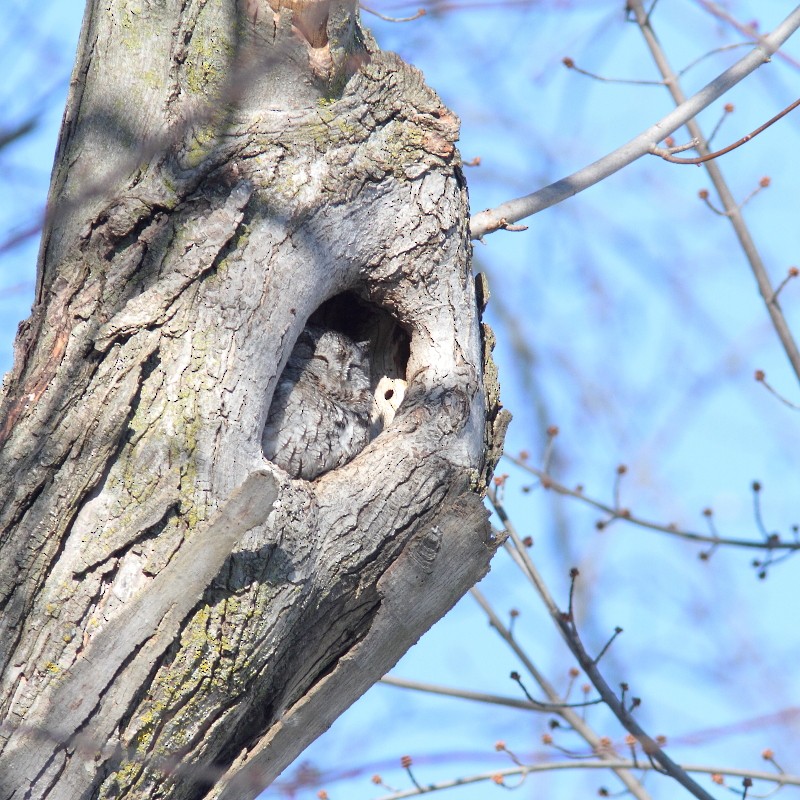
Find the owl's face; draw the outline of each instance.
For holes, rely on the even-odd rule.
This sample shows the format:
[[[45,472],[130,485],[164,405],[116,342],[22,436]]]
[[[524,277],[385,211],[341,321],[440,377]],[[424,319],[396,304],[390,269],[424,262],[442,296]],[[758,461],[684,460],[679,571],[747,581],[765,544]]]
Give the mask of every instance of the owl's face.
[[[346,387],[354,393],[369,389],[370,381],[368,360],[366,347],[334,331],[308,328],[302,333],[309,336],[309,357],[308,369],[323,386],[329,389]]]

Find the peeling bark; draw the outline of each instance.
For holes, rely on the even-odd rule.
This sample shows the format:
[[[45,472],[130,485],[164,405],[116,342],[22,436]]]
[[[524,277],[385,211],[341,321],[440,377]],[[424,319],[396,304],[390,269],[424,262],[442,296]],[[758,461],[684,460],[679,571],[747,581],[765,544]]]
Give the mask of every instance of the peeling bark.
[[[33,316],[19,328],[14,369],[4,383],[0,412],[0,628],[0,796],[42,798],[252,798],[379,677],[485,572],[497,545],[479,499],[501,449],[506,417],[499,411],[488,329],[481,331],[470,269],[467,195],[456,147],[458,122],[413,68],[377,48],[348,2],[255,0],[89,4],[55,165]],[[338,315],[368,334],[375,377],[402,378],[407,390],[393,420],[353,461],[312,481],[293,480],[263,457],[261,439],[275,384],[305,323]]]

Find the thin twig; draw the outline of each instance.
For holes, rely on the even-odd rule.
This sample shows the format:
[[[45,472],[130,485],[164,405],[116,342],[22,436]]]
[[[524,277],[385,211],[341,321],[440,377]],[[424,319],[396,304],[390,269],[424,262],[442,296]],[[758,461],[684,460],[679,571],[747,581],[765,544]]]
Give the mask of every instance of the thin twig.
[[[770,180],[767,176],[760,180],[758,185],[739,203],[739,209],[743,208],[759,193],[770,185]],[[772,302],[775,299],[779,290],[777,288],[773,293]]]
[[[428,790],[420,785],[411,768],[414,760],[409,756],[406,755],[401,758],[401,766],[405,769],[408,776],[415,788],[417,793],[422,793]]]
[[[650,15],[654,12],[657,5],[658,4],[658,0],[652,0],[652,2],[650,6],[650,8],[647,13],[649,19]]]
[[[691,149],[695,149],[699,143],[697,140],[692,140],[680,145],[674,145],[667,148],[655,148],[658,150],[663,150],[669,154],[673,154],[679,152],[683,152]]]
[[[612,635],[597,655],[593,659],[595,664],[599,663],[615,640],[623,631],[621,627],[616,627]],[[624,697],[625,689],[623,684],[623,695],[621,701],[624,706]]]
[[[511,678],[518,684],[525,695],[529,703],[533,704],[534,708],[538,710],[552,713],[556,713],[565,708],[585,708],[589,706],[598,705],[604,702],[599,698],[588,701],[570,703],[565,701],[560,703],[551,704],[543,703],[532,697],[525,686],[519,673],[515,671],[510,674]]]
[[[624,465],[619,465],[615,472],[614,488],[613,489],[614,507],[616,512],[620,512],[621,506],[620,499],[621,495],[620,490],[622,477],[627,473],[627,467]],[[629,511],[628,513],[624,516],[629,516]]]
[[[726,154],[750,141],[800,105],[800,98],[799,98],[756,129],[725,148],[693,158],[676,157],[666,149],[654,146],[651,152],[665,160],[672,163],[692,165],[702,164]]]
[[[601,82],[630,85],[664,86],[663,81],[657,81],[638,79],[614,78],[603,76],[589,71],[577,66],[572,58],[566,57],[562,59],[563,65],[567,68],[585,76]]]
[[[0,130],[0,151],[32,131],[40,121],[40,116],[37,112],[37,114],[22,122],[17,124],[13,127]]]
[[[721,46],[708,51],[704,53],[684,66],[677,74],[680,78],[702,61],[714,55],[734,49],[751,46],[751,40],[744,42],[739,42]],[[648,13],[648,20],[653,9],[652,8]]]
[[[381,679],[380,683],[405,689],[453,697],[460,699],[505,706],[522,710],[546,711],[558,711],[562,708],[572,704],[561,705],[524,700],[459,689],[399,678],[391,675],[386,675]]]
[[[703,9],[712,15],[727,22],[734,28],[752,41],[761,42],[764,38],[751,23],[742,23],[734,17],[726,10],[721,7],[716,3],[709,0],[695,0]],[[796,68],[800,66],[797,60],[787,53],[779,52],[778,57]]]
[[[365,11],[385,21],[392,22],[398,22],[398,23],[414,21],[426,15],[427,11],[423,8],[420,8],[414,15],[407,17],[397,18],[384,15],[374,9],[363,4],[360,5],[361,10]]]
[[[619,509],[586,495],[582,489],[572,489],[562,484],[548,473],[530,465],[518,458],[504,454],[505,458],[538,478],[543,488],[551,490],[562,495],[574,498],[607,514],[610,519],[620,519],[644,529],[654,531],[689,540],[717,546],[721,545],[762,550],[766,547],[763,541],[718,536],[680,529],[672,524],[664,524],[646,520],[631,513],[629,509]],[[800,549],[800,544],[790,542],[778,541],[769,545],[769,549],[792,551]]]
[[[788,270],[786,275],[779,285],[775,288],[772,299],[773,303],[777,298],[778,296],[788,283],[800,275],[800,269],[795,266],[791,266]]]
[[[764,370],[755,370],[755,380],[763,385],[765,389],[773,395],[777,399],[788,407],[794,410],[800,410],[800,406],[786,398],[780,393],[766,380],[766,376]]]
[[[720,116],[711,132],[706,140],[706,145],[709,146],[716,136],[725,120],[734,110],[733,104],[727,103],[723,108],[723,112]],[[678,76],[682,75],[678,72]]]

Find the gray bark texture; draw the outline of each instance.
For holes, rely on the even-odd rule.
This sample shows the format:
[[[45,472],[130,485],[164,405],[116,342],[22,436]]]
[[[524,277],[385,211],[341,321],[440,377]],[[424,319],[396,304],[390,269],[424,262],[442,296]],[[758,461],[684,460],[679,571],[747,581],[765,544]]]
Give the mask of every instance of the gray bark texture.
[[[19,327],[14,368],[4,380],[0,411],[0,798],[252,798],[377,679],[484,573],[497,546],[480,499],[500,451],[507,416],[499,408],[489,329],[481,325],[471,271],[467,195],[456,147],[458,121],[412,67],[378,49],[345,0],[89,0],[53,175],[32,316]],[[276,382],[308,320],[345,324],[368,344],[373,386],[387,379],[406,390],[401,402],[355,459],[312,480],[296,480],[264,457],[262,436]]]

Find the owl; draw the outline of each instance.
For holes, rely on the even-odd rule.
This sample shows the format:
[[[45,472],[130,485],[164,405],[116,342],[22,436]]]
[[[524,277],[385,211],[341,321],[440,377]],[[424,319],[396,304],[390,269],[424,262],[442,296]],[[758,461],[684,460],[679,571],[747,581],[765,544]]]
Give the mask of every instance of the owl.
[[[263,454],[294,477],[310,480],[330,470],[345,464],[361,451],[370,439],[371,421],[375,416],[375,400],[370,387],[370,369],[367,348],[341,333],[309,324],[302,332],[290,356],[276,387],[262,438]]]

